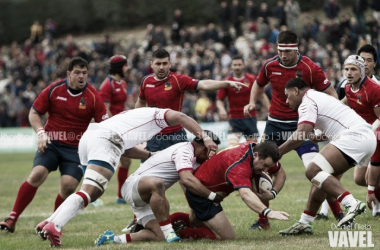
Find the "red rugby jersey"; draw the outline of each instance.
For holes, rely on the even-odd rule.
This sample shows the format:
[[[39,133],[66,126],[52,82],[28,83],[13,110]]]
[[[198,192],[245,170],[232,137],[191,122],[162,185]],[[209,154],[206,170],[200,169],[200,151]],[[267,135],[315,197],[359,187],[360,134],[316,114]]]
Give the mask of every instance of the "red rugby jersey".
[[[181,111],[183,102],[184,90],[191,90],[195,91],[197,87],[199,81],[190,77],[170,72],[166,78],[161,80],[157,80],[154,76],[154,74],[149,75],[144,77],[141,82],[139,98],[146,101],[148,106],[155,106],[159,108],[169,108],[176,111]],[[171,127],[165,128],[160,134],[170,134],[181,130],[182,126],[178,125]]]
[[[368,123],[372,124],[377,118],[377,117],[373,109],[380,106],[380,85],[376,84],[374,81],[367,77],[366,77],[360,82],[358,91],[353,91],[351,88],[352,84],[347,84],[345,87],[345,91],[349,106],[364,119]]]
[[[201,165],[194,173],[194,176],[200,180],[202,184],[212,191],[215,192],[225,192],[227,195],[236,190],[243,187],[251,188],[252,186],[251,180],[253,172],[252,173],[253,163],[253,148],[256,144],[255,143],[245,142],[233,147],[231,147],[221,151],[216,155],[212,157]],[[274,174],[279,170],[280,166],[281,165],[277,164],[269,169],[268,173]]]
[[[256,80],[256,76],[252,74],[247,73],[246,72],[242,78],[236,78],[231,74],[227,77],[224,78],[224,80],[237,81],[245,84],[248,87],[242,87],[240,91],[235,90],[231,86],[223,89],[219,89],[217,93],[217,99],[221,100],[223,101],[227,96],[229,104],[229,118],[245,118],[243,111],[245,105],[249,103],[250,95],[251,90],[254,82]],[[253,118],[256,116],[256,112],[254,109],[250,114]]]
[[[297,72],[301,72],[302,78],[310,87],[319,91],[325,91],[331,84],[320,67],[307,57],[300,55],[297,64],[291,67],[287,67],[281,64],[279,56],[276,56],[266,61],[261,68],[257,78],[257,82],[260,86],[264,86],[270,82],[272,86],[272,98],[269,113],[271,117],[281,120],[298,120],[298,112],[290,109],[286,103],[286,97],[284,93],[285,86],[288,81],[296,77]]]
[[[110,76],[108,76],[103,82],[100,87],[99,93],[103,100],[103,102],[110,103],[110,110],[112,115],[115,115],[125,110],[125,103],[127,99],[127,83],[123,80],[118,81]]]
[[[93,117],[96,122],[100,122],[108,117],[106,111],[104,104],[99,94],[88,82],[81,93],[74,95],[69,92],[67,79],[62,79],[51,84],[41,92],[33,104],[33,107],[41,116],[47,112],[49,114],[48,119],[44,127],[49,136],[54,140],[70,145],[77,146],[82,135],[87,128]]]

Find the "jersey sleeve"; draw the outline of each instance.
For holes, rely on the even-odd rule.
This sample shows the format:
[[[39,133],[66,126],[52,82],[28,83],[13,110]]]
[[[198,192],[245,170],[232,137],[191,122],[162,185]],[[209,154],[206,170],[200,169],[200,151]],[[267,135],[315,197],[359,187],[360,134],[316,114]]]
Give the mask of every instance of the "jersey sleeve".
[[[307,123],[313,125],[314,127],[317,119],[317,114],[318,108],[315,102],[310,99],[306,97],[304,97],[302,102],[298,109],[298,112],[299,116],[298,125],[303,123]]]
[[[184,171],[185,170],[189,170],[193,171],[193,168],[192,163],[194,159],[194,152],[192,148],[191,144],[187,144],[180,147],[173,153],[172,158],[175,163],[176,168],[178,172]]]
[[[179,79],[177,79],[180,86],[181,90],[193,90],[195,91],[197,89],[197,85],[199,81],[200,80],[195,79],[185,75],[177,75],[173,76]]]
[[[272,175],[276,174],[280,169],[281,168],[281,164],[282,163],[278,162],[276,164],[269,168],[267,172]]]
[[[370,99],[371,101],[372,108],[375,108],[380,107],[380,86],[379,88],[376,84],[376,88],[374,88],[374,91],[370,91],[371,95]]]
[[[143,78],[140,85],[140,89],[139,98],[142,100],[146,100],[145,96],[144,89],[145,78]]]
[[[311,84],[311,87],[317,90],[322,92],[326,90],[331,84],[327,77],[325,75],[321,68],[317,65],[313,63],[314,65],[313,69],[312,70],[312,78],[313,80]]]
[[[266,74],[267,67],[267,63],[265,63],[260,69],[259,73],[256,79],[254,80],[256,80],[258,85],[263,86],[267,85],[269,81],[269,80]]]
[[[167,120],[166,115],[169,110],[170,112],[170,109],[159,109],[157,108],[155,112],[155,116],[154,118],[156,122],[156,123],[159,127],[163,129],[170,126],[168,121]]]
[[[226,175],[227,180],[233,187],[236,190],[240,188],[246,187],[251,188],[252,184],[251,183],[251,175],[252,173],[250,169],[250,164],[247,160],[237,164],[231,167],[228,171]]]
[[[99,92],[101,97],[104,103],[105,102],[111,102],[112,96],[112,92],[113,92],[111,84],[112,84],[109,79],[108,76],[103,82],[100,87],[100,91]]]
[[[107,119],[108,117],[108,116],[105,105],[104,104],[102,98],[99,93],[95,92],[95,107],[94,118],[95,122],[99,123],[100,122]]]
[[[43,115],[49,110],[49,103],[50,105],[49,96],[50,88],[45,88],[39,95],[34,102],[32,108],[40,114]]]

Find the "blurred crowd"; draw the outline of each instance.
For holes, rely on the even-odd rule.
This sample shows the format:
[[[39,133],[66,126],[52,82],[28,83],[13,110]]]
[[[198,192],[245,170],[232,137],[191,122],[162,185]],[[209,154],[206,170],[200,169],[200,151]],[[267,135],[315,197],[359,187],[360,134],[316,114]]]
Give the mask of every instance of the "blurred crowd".
[[[0,53],[0,127],[29,126],[28,113],[35,98],[46,86],[57,79],[66,77],[67,62],[74,56],[81,56],[89,62],[88,79],[97,89],[108,74],[107,61],[114,54],[127,55],[130,71],[125,80],[128,84],[128,99],[127,108],[132,109],[139,93],[140,81],[144,75],[152,73],[150,62],[152,52],[158,48],[165,48],[170,52],[172,66],[171,70],[198,79],[221,79],[227,75],[232,57],[237,54],[243,55],[247,66],[247,71],[256,75],[264,61],[277,54],[276,43],[277,34],[282,30],[289,29],[296,31],[300,38],[299,51],[320,65],[332,84],[336,85],[343,80],[342,63],[348,55],[356,53],[358,48],[367,43],[371,44],[377,49],[380,59],[380,0],[355,0],[352,9],[343,9],[336,0],[326,0],[323,6],[323,13],[316,16],[302,13],[298,2],[294,0],[278,1],[276,6],[271,7],[264,3],[256,6],[254,1],[242,1],[234,0],[220,3],[219,23],[195,26],[186,22],[186,17],[180,9],[175,10],[171,27],[156,26],[152,24],[146,25],[145,36],[139,37],[132,33],[124,37],[115,37],[112,33],[100,35],[94,39],[76,38],[71,35],[58,36],[59,25],[49,18],[43,25],[36,21],[31,27],[31,36],[22,43],[14,42],[9,45],[2,45]],[[203,93],[186,93],[182,111],[201,122],[218,121],[215,103],[216,93]],[[266,92],[270,98],[271,92],[270,85]],[[375,75],[380,76],[379,66]],[[265,119],[264,111],[259,119]]]

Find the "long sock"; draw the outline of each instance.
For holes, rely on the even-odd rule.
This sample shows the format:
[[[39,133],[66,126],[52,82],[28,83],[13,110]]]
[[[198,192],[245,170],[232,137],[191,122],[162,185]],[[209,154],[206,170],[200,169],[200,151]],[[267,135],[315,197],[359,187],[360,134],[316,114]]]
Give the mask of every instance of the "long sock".
[[[258,218],[259,223],[267,223],[268,221],[268,217],[263,215],[260,213],[259,216],[259,220]],[[262,203],[268,207],[269,207],[269,201],[266,201]]]
[[[160,227],[163,232],[165,236],[165,237],[169,234],[174,231],[172,227],[172,225],[170,221],[170,219],[167,220],[159,222]]]
[[[340,213],[343,213],[343,209],[342,211],[339,201],[338,203],[338,200],[336,200],[332,202],[328,202],[328,204],[336,219],[337,217]]]
[[[188,213],[181,212],[178,212],[171,214],[169,218],[170,218],[170,221],[174,223],[175,222],[180,221],[182,220],[186,225],[187,226],[189,227],[190,226],[189,215]]]
[[[192,239],[196,240],[199,239],[203,239],[205,238],[215,240],[216,238],[215,234],[207,227],[205,226],[197,228],[191,228],[187,227],[183,229],[180,231],[178,236],[181,238],[186,239]]]
[[[60,195],[59,193],[56,198],[54,207],[54,211],[56,211],[59,206],[64,202],[64,200]]]
[[[313,213],[306,210],[304,210],[304,211],[301,215],[301,217],[299,221],[300,223],[305,224],[309,224],[314,221],[315,217],[316,217],[316,213]]]
[[[347,191],[342,194],[338,196],[337,200],[344,206],[346,207],[350,207],[356,205],[357,203],[356,199],[355,199],[351,193]]]
[[[377,187],[374,191],[375,196],[378,201],[380,202],[380,187]]]
[[[20,187],[12,210],[10,214],[10,217],[14,219],[15,223],[16,222],[21,214],[24,210],[30,203],[33,199],[35,195],[38,188],[31,185],[26,181],[20,186]]]
[[[326,215],[327,217],[329,208],[329,204],[326,199],[325,201],[324,199],[324,201],[321,206],[320,212],[318,213]]]
[[[121,244],[125,244],[131,242],[132,242],[131,236],[128,232],[128,234],[118,235],[114,237],[114,243],[119,244],[119,243]]]
[[[128,176],[129,170],[129,168],[125,168],[119,167],[118,174],[117,172],[118,186],[118,198],[122,198],[121,192],[121,188],[123,185]]]
[[[54,213],[58,212],[54,217],[52,221],[55,225],[56,230],[61,231],[65,224],[66,224],[73,218],[83,210],[91,201],[89,195],[85,192],[81,190],[74,194],[70,195],[61,205],[58,210]]]

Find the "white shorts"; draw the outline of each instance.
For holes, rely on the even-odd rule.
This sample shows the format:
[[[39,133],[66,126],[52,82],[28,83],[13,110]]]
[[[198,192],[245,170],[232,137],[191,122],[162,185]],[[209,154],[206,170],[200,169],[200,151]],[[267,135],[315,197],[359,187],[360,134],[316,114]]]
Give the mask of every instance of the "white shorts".
[[[375,151],[376,150],[377,142],[376,137],[374,133],[371,129],[370,126],[366,127],[362,127],[356,128],[351,128],[345,131],[335,138],[331,143],[354,160],[360,166],[364,166],[369,160]]]
[[[78,149],[80,161],[82,165],[88,165],[88,162],[92,160],[97,160],[109,163],[114,170],[116,171],[120,158],[123,152],[123,142],[120,136],[114,132],[106,129],[94,129],[90,130],[87,130],[83,135],[79,143]]]
[[[132,175],[127,178],[121,189],[121,193],[123,197],[126,201],[131,207],[133,212],[136,217],[136,221],[144,226],[151,220],[156,219],[150,205],[143,201],[140,196],[138,190],[138,184],[140,180],[143,176],[136,176]]]

